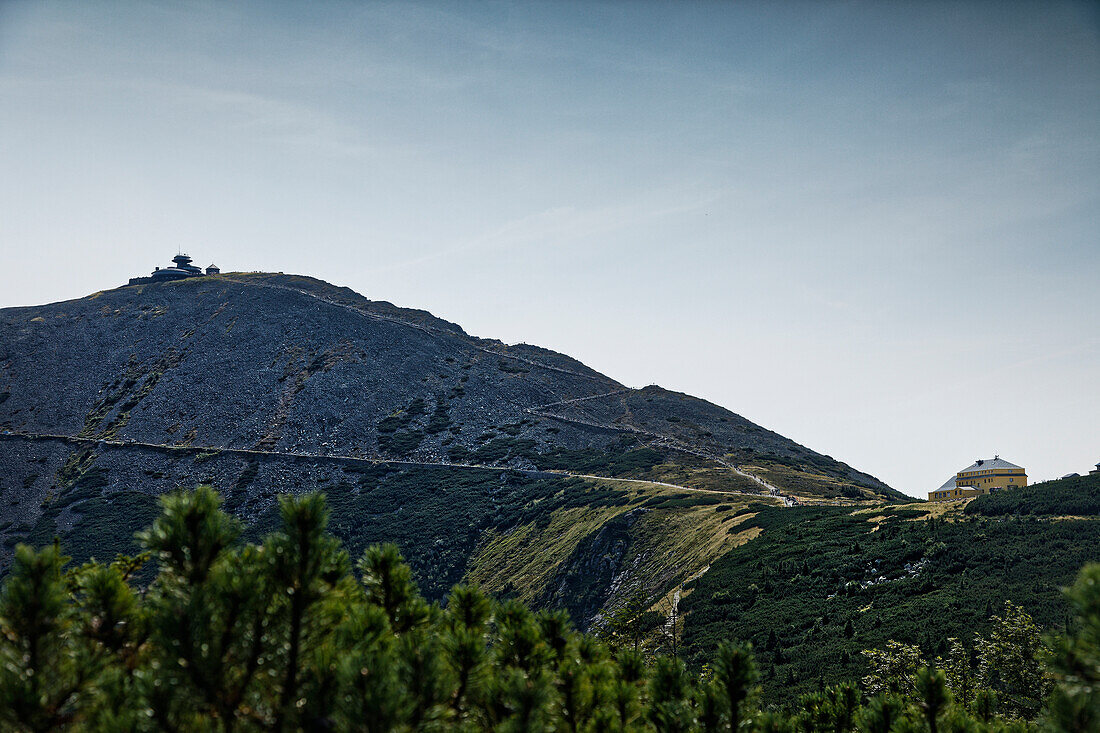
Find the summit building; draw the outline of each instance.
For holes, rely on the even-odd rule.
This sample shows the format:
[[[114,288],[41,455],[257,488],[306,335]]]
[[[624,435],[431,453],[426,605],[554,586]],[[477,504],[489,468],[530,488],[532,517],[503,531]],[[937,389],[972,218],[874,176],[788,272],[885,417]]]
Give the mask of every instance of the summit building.
[[[156,267],[150,276],[130,278],[128,285],[156,283],[165,282],[206,275],[220,274],[219,268],[212,264],[206,268],[205,274],[200,267],[193,266],[191,257],[183,252],[172,258],[173,266],[164,268]]]

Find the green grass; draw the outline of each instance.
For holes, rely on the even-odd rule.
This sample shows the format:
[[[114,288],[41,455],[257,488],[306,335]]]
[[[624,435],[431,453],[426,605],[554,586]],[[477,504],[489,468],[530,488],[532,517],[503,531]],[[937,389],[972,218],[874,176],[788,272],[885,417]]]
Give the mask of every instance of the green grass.
[[[58,486],[64,489],[72,486],[80,479],[81,475],[91,467],[97,456],[90,448],[83,448],[72,453],[58,471],[56,477]]]
[[[211,450],[204,450],[197,453],[194,459],[196,464],[201,464],[219,455],[222,451],[215,449]]]

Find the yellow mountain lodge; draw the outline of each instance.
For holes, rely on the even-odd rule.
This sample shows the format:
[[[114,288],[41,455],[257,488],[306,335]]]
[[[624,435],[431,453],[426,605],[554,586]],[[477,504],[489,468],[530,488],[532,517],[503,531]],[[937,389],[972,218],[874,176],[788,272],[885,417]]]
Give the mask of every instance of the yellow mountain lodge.
[[[939,488],[928,493],[928,501],[940,501],[971,497],[987,494],[1004,489],[1022,487],[1028,485],[1025,469],[996,456],[992,459],[979,459],[969,466],[959,471]]]

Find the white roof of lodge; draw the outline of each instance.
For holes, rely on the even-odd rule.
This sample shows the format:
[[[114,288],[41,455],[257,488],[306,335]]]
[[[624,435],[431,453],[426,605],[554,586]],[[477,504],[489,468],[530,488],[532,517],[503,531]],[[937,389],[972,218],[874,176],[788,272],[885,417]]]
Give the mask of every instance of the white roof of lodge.
[[[999,458],[999,455],[994,458],[976,462],[965,468],[960,470],[959,473],[983,470],[1002,469],[1022,469],[1022,467]]]
[[[936,490],[937,491],[951,490],[956,488],[956,476],[952,475],[947,481]]]

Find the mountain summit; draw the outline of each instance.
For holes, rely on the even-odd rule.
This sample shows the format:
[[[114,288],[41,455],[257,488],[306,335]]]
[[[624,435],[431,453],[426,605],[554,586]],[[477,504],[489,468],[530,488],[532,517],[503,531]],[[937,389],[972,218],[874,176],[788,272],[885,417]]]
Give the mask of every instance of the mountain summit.
[[[568,356],[538,347],[481,339],[424,311],[396,307],[306,276],[230,273],[130,285],[53,305],[0,309],[0,474],[3,563],[19,539],[47,541],[55,534],[75,538],[74,556],[127,550],[133,525],[153,512],[153,497],[176,487],[208,482],[220,490],[230,508],[260,532],[272,518],[275,493],[318,489],[328,494],[335,529],[351,546],[387,538],[401,543],[430,597],[465,576],[549,603],[575,580],[593,586],[580,615],[590,618],[607,602],[618,567],[586,568],[593,553],[608,551],[622,562],[646,517],[666,508],[781,502],[845,502],[902,497],[880,481],[708,402],[658,387],[629,388]],[[661,569],[669,582],[697,569],[689,563]],[[543,537],[557,521],[574,532]],[[519,556],[539,568],[514,566]],[[502,547],[515,551],[504,563]]]
[[[111,439],[158,445],[184,445],[526,468],[571,469],[569,451],[586,450],[614,454],[624,445],[652,448],[679,468],[684,485],[754,491],[771,485],[785,492],[831,497],[896,497],[884,484],[837,461],[814,452],[711,403],[654,386],[633,390],[569,357],[544,349],[470,337],[458,326],[423,312],[374,301],[315,279],[291,275],[239,274],[122,288],[59,304],[0,310],[0,393],[0,425],[15,432]]]

